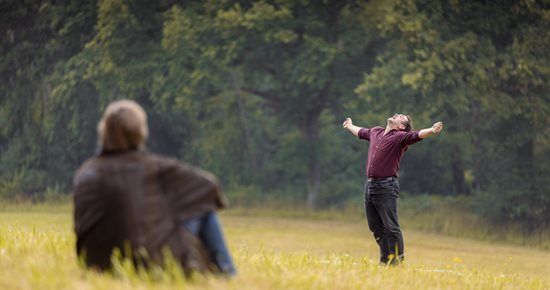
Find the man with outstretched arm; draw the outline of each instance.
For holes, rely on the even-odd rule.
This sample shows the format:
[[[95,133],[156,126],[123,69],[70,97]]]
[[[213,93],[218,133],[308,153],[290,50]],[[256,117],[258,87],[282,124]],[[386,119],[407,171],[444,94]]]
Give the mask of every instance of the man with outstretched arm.
[[[388,119],[386,128],[380,127],[364,128],[353,125],[352,121],[349,117],[343,122],[343,127],[359,138],[369,141],[368,157],[366,167],[367,179],[364,192],[365,212],[369,226],[380,249],[380,264],[385,265],[398,265],[404,258],[404,247],[402,233],[399,225],[397,211],[397,202],[399,194],[399,184],[397,180],[400,162],[409,145],[413,144],[433,134],[439,133],[443,128],[443,122],[437,122],[430,128],[417,131],[412,131],[412,119],[409,115],[395,114]]]

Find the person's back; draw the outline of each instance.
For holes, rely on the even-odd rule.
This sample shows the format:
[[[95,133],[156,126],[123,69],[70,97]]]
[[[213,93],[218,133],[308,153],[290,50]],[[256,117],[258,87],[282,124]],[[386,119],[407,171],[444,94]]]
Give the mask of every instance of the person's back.
[[[223,207],[223,202],[214,176],[197,168],[180,163],[175,160],[143,151],[141,146],[135,146],[134,142],[130,142],[128,146],[106,146],[100,143],[101,153],[85,162],[76,173],[73,182],[74,206],[74,223],[77,240],[77,253],[89,267],[105,270],[111,268],[111,258],[115,249],[119,249],[122,255],[133,259],[136,264],[146,266],[151,262],[162,264],[167,249],[188,273],[193,270],[202,272],[210,268],[214,261],[207,255],[199,238],[182,226],[183,222]],[[103,120],[106,133],[99,129],[100,139],[109,134],[109,119],[104,116]],[[138,138],[140,143],[135,144],[142,144],[145,138]],[[109,108],[105,115],[108,116]],[[115,115],[120,113],[110,112]]]
[[[131,198],[131,194],[125,187],[120,184],[123,179],[109,177],[114,176],[112,171],[115,167],[109,164],[111,160],[107,158],[97,157],[86,162],[78,171],[74,179],[73,186],[75,232],[77,237],[77,254],[82,257],[88,266],[96,267],[102,270],[109,268],[111,264],[110,260],[113,249],[124,249],[124,243],[127,242],[132,245],[139,245],[138,231],[138,218],[137,200]],[[123,172],[130,172],[124,168],[116,174],[128,175]],[[120,163],[121,167],[126,167]]]
[[[176,259],[188,260],[201,270],[205,269],[205,261],[199,254],[196,239],[184,230],[177,221],[186,219],[203,211],[214,210],[221,202],[218,197],[215,184],[199,174],[197,170],[190,167],[181,166],[177,162],[147,153],[136,151],[130,151],[99,156],[92,159],[83,165],[76,175],[74,183],[75,229],[77,236],[77,250],[79,254],[84,254],[87,264],[104,269],[110,267],[110,258],[114,247],[126,252],[130,245],[133,252],[143,249],[152,260],[158,262],[162,261],[162,248],[167,245]],[[179,194],[190,187],[198,186],[203,189],[193,191],[185,195]],[[184,257],[188,255],[196,256],[196,262]],[[185,179],[193,180],[190,184]],[[132,254],[139,257],[139,253]]]

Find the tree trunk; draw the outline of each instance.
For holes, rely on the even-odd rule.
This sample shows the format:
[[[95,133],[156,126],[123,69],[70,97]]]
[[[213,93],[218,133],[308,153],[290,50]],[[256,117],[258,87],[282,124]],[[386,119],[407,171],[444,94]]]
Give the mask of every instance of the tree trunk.
[[[469,194],[469,192],[464,175],[464,167],[462,161],[462,156],[459,146],[454,146],[456,147],[451,151],[451,167],[452,171],[453,189],[455,194]]]
[[[318,157],[315,155],[309,157],[308,164],[308,175],[307,186],[308,190],[307,197],[307,202],[306,204],[309,209],[315,209],[317,205],[317,201],[319,196],[320,190],[320,167]]]
[[[246,150],[244,151],[249,153],[251,166],[253,175],[259,173],[259,167],[256,154],[252,144],[253,140],[251,130],[248,124],[247,118],[245,114],[245,110],[244,106],[242,102],[242,97],[241,93],[242,91],[239,84],[240,79],[238,75],[237,70],[233,69],[230,75],[233,88],[236,95],[237,108],[239,112],[239,116],[243,130],[245,139],[244,146]]]
[[[320,192],[320,187],[321,177],[319,157],[318,151],[319,145],[318,143],[319,139],[319,114],[313,114],[309,116],[305,122],[305,126],[301,126],[302,134],[305,140],[307,153],[307,194],[306,205],[308,209],[314,209],[316,208]]]

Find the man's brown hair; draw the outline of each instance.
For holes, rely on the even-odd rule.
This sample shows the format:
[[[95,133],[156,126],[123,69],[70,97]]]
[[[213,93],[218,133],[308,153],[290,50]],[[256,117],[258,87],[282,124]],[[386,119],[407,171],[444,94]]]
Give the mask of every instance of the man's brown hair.
[[[102,152],[107,151],[129,150],[136,149],[142,149],[148,136],[147,116],[142,107],[134,101],[130,100],[119,100],[108,105],[97,127],[99,148]]]
[[[411,115],[405,115],[407,119],[407,121],[402,123],[405,127],[404,131],[408,132],[412,130],[413,128],[413,121],[411,117],[409,116]]]

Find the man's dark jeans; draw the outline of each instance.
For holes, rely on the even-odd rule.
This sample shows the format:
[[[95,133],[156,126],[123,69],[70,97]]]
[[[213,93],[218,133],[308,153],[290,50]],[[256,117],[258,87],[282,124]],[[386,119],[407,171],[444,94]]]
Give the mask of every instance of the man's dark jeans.
[[[395,264],[404,259],[404,247],[402,233],[399,225],[397,211],[397,202],[399,194],[399,186],[397,178],[391,177],[387,178],[373,179],[369,178],[366,183],[365,188],[365,211],[369,227],[372,232],[377,243],[380,249],[380,262],[384,264],[389,262]]]

